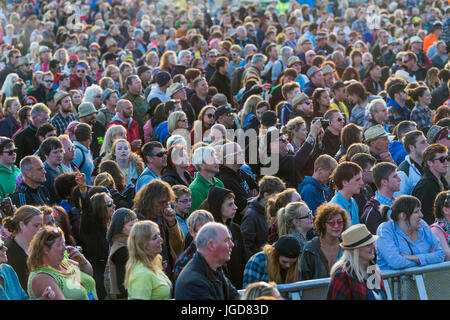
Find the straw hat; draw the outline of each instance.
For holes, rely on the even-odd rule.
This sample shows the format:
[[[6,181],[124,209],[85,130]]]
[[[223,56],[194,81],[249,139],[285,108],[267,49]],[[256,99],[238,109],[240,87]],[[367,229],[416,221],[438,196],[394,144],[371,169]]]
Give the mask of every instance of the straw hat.
[[[372,235],[364,224],[357,224],[352,226],[346,230],[342,234],[342,241],[339,245],[344,249],[355,249],[363,247],[371,244],[378,239],[378,235]]]

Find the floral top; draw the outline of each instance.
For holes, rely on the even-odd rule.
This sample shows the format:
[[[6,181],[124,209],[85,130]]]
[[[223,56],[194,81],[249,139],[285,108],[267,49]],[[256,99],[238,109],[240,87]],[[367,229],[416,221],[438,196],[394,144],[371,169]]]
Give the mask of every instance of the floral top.
[[[450,245],[450,238],[449,234],[450,230],[450,223],[446,220],[448,219],[442,218],[444,219],[437,219],[437,220],[434,224],[430,225],[431,228],[435,227],[441,230],[444,234],[446,240],[447,240],[449,247]]]

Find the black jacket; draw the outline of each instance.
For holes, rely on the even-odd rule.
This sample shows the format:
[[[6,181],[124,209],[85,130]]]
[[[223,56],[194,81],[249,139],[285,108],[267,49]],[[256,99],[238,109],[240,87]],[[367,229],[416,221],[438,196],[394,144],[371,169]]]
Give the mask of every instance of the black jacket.
[[[193,179],[192,178],[186,170],[183,177],[188,181],[188,184],[185,183],[174,169],[166,169],[163,173],[161,180],[162,180],[168,183],[172,186],[177,185],[183,185],[189,187],[189,186]]]
[[[413,190],[412,195],[418,198],[421,202],[421,210],[423,214],[423,218],[429,225],[434,223],[433,207],[435,199],[438,193],[449,189],[446,179],[443,177],[441,177],[441,185],[438,180],[431,172],[427,167],[424,167],[424,173],[419,181],[416,185]]]
[[[9,64],[6,64],[5,68],[0,71],[0,87],[2,87],[7,76],[11,73],[15,73],[16,71],[16,70],[12,64],[8,63]]]
[[[447,83],[442,83],[439,87],[432,92],[432,97],[431,102],[429,106],[431,109],[435,110],[440,106],[448,99],[449,95],[449,91],[447,85]]]
[[[330,130],[326,129],[323,137],[322,142],[323,147],[322,154],[327,154],[331,156],[331,157],[335,157],[335,156],[338,151],[340,147],[340,136],[338,135],[334,135]]]
[[[370,232],[373,234],[376,234],[378,226],[383,222],[383,219],[380,212],[380,202],[378,201],[373,197],[371,197],[369,201],[366,204],[364,208],[363,213],[360,217],[360,223],[365,224]]]
[[[19,164],[21,159],[29,155],[33,155],[38,149],[40,144],[39,140],[36,135],[37,129],[31,123],[28,127],[18,133],[14,138],[14,142],[17,148],[17,152],[16,163],[17,167]]]
[[[16,189],[14,193],[12,194],[11,199],[14,205],[18,208],[24,205],[32,205],[37,206],[42,205],[46,205],[51,203],[49,193],[45,186],[41,185],[36,189],[31,188],[22,181],[20,185]]]
[[[92,154],[93,159],[95,159],[99,157],[100,151],[106,131],[105,127],[99,122],[94,122],[96,123],[92,126],[92,141],[90,145],[90,149]]]
[[[248,253],[251,256],[262,250],[261,247],[267,243],[267,239],[269,228],[265,215],[265,208],[259,202],[257,198],[250,201],[248,209],[245,215],[242,220],[241,227],[241,231],[244,239],[244,243]]]
[[[209,85],[212,86],[217,87],[215,88],[219,91],[217,92],[225,95],[227,99],[228,103],[232,103],[231,92],[231,86],[230,81],[227,75],[223,75],[221,74],[216,70],[209,81]]]
[[[231,283],[225,275],[222,268],[213,271],[198,251],[196,252],[192,259],[184,268],[181,272],[176,282],[175,287],[174,296],[175,300],[239,300],[239,294],[236,289]]]

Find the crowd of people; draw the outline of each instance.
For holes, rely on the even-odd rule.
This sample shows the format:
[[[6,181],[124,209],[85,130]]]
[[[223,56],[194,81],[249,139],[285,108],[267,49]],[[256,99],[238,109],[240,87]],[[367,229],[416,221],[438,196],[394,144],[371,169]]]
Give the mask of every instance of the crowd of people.
[[[281,299],[278,284],[331,277],[327,299],[387,299],[380,271],[429,265],[450,260],[450,157],[450,65],[447,61],[450,43],[450,5],[443,0],[281,1],[246,4],[235,1],[164,0],[159,1],[81,0],[74,2],[5,0],[0,2],[0,220],[0,299],[181,300]],[[375,273],[375,287],[366,282]]]

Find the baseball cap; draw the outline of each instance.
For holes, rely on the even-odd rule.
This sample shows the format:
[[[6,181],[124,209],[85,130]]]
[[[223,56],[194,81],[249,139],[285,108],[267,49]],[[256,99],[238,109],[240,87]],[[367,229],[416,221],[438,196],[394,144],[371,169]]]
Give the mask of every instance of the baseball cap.
[[[316,66],[313,66],[309,68],[307,72],[308,79],[309,77],[310,79],[313,75],[315,73],[321,70]]]
[[[221,116],[225,114],[234,113],[236,112],[236,109],[230,108],[232,107],[228,104],[218,107],[215,111],[215,116],[217,120],[220,116]]]

